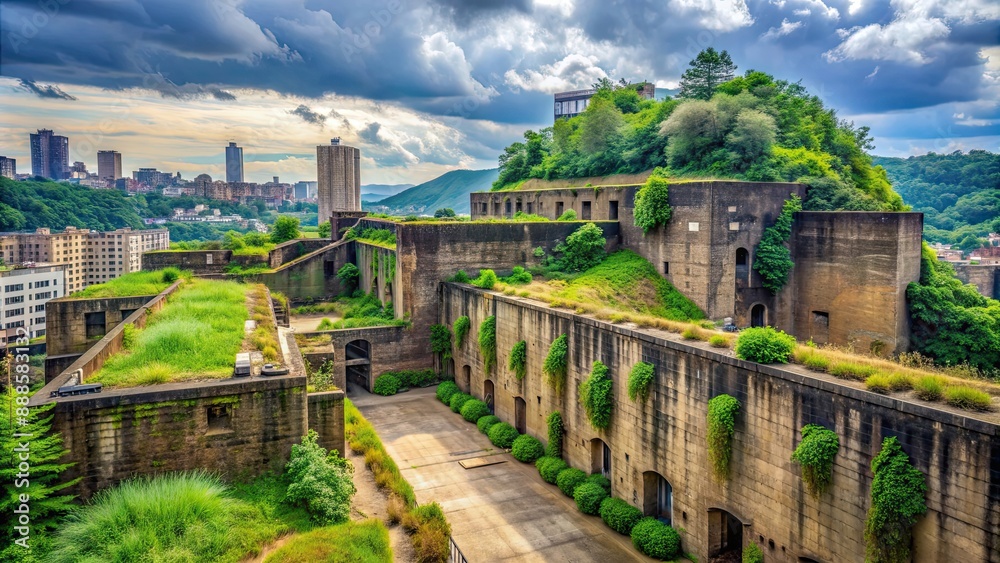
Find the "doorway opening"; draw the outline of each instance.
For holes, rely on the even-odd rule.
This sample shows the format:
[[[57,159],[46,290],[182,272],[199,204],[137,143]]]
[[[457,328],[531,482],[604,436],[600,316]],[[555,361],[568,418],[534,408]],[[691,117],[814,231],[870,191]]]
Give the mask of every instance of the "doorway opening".
[[[756,304],[751,308],[750,321],[751,327],[762,327],[767,326],[767,314],[766,307],[762,304]]]
[[[643,512],[645,516],[650,516],[659,520],[668,525],[672,525],[672,486],[663,476],[655,472],[650,471],[643,474]]]
[[[515,397],[515,427],[520,434],[526,434],[526,403],[524,399],[520,397]]]
[[[371,390],[370,381],[370,345],[368,341],[364,340],[355,340],[348,343],[345,347],[345,351],[346,379],[348,384],[354,383],[369,391]]]

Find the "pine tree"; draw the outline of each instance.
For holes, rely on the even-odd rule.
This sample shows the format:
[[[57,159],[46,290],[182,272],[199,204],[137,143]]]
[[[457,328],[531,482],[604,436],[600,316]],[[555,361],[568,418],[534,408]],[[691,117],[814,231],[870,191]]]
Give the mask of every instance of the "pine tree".
[[[685,71],[680,82],[681,90],[679,96],[685,98],[694,98],[706,100],[710,99],[718,85],[733,79],[737,67],[732,61],[727,51],[718,52],[709,47],[698,54],[696,58],[689,63],[690,68]]]

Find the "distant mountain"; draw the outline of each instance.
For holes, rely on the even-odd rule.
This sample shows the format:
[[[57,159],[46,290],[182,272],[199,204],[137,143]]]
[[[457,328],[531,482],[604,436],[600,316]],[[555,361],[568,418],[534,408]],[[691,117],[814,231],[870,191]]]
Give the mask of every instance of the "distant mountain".
[[[414,186],[414,184],[369,184],[361,186],[362,200],[376,201],[399,193]]]
[[[486,170],[458,170],[449,172],[432,180],[405,190],[400,193],[376,202],[363,201],[363,209],[402,215],[411,214],[419,215],[424,214],[429,215],[441,208],[452,208],[457,214],[470,213],[469,194],[474,191],[488,191],[498,176],[498,169],[488,169]]]

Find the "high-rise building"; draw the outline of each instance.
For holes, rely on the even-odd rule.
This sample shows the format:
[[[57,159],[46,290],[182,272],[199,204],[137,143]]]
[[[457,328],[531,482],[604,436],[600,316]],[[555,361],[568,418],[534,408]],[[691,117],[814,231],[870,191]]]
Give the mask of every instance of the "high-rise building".
[[[137,171],[133,171],[133,179],[137,182],[151,188],[164,187],[173,185],[179,180],[179,176],[176,177],[168,172],[161,172],[154,168],[141,168]]]
[[[3,156],[0,156],[0,177],[6,177],[12,179],[16,179],[16,159]]]
[[[226,149],[226,182],[244,182],[243,165],[243,149],[231,141]]]
[[[52,130],[42,129],[30,135],[30,145],[32,164],[32,175],[41,176],[56,180],[61,180],[68,177],[69,171],[69,153],[68,138],[64,136],[53,135]]]
[[[317,146],[319,222],[329,220],[333,211],[361,211],[361,193],[360,149],[340,144],[340,138],[334,138],[329,145]]]
[[[122,177],[122,166],[121,153],[114,150],[100,150],[97,155],[98,161],[98,178],[112,183]]]
[[[18,329],[22,329],[29,338],[43,337],[46,332],[46,305],[51,299],[66,296],[65,265],[39,265],[33,267],[6,269],[0,270],[0,350],[18,337]]]
[[[297,200],[303,200],[317,197],[316,196],[317,188],[317,181],[299,181],[294,186],[294,198]]]

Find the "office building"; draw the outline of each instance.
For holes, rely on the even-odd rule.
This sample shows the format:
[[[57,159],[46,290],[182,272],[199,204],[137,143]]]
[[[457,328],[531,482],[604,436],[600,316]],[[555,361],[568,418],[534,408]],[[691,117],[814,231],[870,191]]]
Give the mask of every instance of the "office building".
[[[137,182],[151,188],[171,186],[177,183],[180,179],[179,172],[176,177],[168,172],[160,172],[154,168],[141,168],[133,173],[133,179]]]
[[[98,152],[98,178],[112,183],[123,177],[122,174],[122,166],[121,153],[114,150],[102,150]]]
[[[299,200],[311,199],[317,197],[317,181],[299,181],[294,186],[294,199]]]
[[[334,138],[329,145],[317,146],[319,222],[329,220],[333,211],[361,211],[361,196],[360,149],[340,144],[340,138]]]
[[[226,182],[244,182],[243,165],[243,149],[237,146],[235,142],[230,142],[226,149]]]
[[[16,179],[16,159],[0,156],[0,177],[6,177],[12,179]]]
[[[567,118],[574,117],[584,112],[589,105],[590,100],[598,90],[595,89],[588,89],[566,92],[562,92],[554,94],[554,121],[563,118]],[[636,85],[628,86],[635,88],[641,98],[646,99],[655,99],[655,84],[644,82]]]
[[[32,174],[56,180],[61,180],[67,178],[69,173],[69,154],[68,137],[55,135],[52,130],[41,129],[30,135],[30,145],[32,165]]]
[[[48,264],[33,267],[0,269],[0,349],[18,337],[18,328],[25,328],[23,335],[33,338],[44,336],[46,331],[46,305],[49,300],[66,295],[65,276],[65,266]]]

